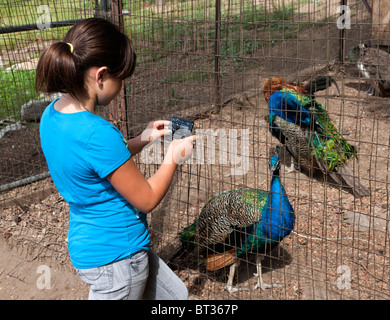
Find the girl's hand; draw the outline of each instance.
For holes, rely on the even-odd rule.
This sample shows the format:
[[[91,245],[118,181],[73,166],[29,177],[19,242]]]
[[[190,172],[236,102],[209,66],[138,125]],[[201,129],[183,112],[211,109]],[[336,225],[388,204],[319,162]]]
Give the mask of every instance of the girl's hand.
[[[146,129],[145,129],[141,135],[141,140],[147,143],[149,143],[153,142],[166,135],[172,133],[168,128],[170,121],[164,120],[159,120],[151,122],[150,122]]]
[[[165,120],[160,120],[156,121],[150,122],[146,129],[142,133],[136,137],[128,141],[128,147],[131,154],[134,155],[142,151],[145,146],[156,141],[160,138],[170,133],[170,131],[168,128],[170,122]]]
[[[187,160],[191,155],[193,150],[193,143],[196,139],[195,135],[178,140],[173,140],[170,144],[165,158],[158,171],[147,180],[140,171],[132,158],[131,158],[122,165],[107,176],[107,179],[120,194],[135,207],[139,210],[146,213],[154,209],[160,202],[166,193],[170,185],[178,164],[180,164]]]
[[[178,140],[174,140],[170,143],[166,156],[164,160],[165,163],[172,163],[181,164],[188,160],[192,154],[193,148],[193,143],[196,139],[198,137],[194,135]]]

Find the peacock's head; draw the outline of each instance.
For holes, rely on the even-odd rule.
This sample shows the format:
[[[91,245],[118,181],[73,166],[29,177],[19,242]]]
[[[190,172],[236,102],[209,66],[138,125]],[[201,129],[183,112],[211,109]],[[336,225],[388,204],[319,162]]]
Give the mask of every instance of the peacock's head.
[[[280,162],[278,158],[274,156],[269,160],[269,167],[272,173],[273,172],[274,172],[280,169]]]
[[[367,46],[363,43],[358,43],[360,44],[356,46],[349,51],[347,57],[350,62],[356,63],[366,51]]]
[[[280,170],[280,166],[279,155],[280,147],[278,144],[274,150],[274,154],[269,161],[269,167],[272,173],[277,172],[278,172],[279,168]]]

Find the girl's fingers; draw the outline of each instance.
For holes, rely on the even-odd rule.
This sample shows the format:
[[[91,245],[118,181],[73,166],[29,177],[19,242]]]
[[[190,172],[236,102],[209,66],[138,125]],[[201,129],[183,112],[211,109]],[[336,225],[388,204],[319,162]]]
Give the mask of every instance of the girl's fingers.
[[[156,129],[163,129],[168,128],[168,127],[170,123],[170,121],[166,120],[156,120],[158,121],[154,121],[154,123],[153,123]]]
[[[169,129],[162,129],[164,130],[160,130],[158,131],[161,137],[167,135],[172,134],[172,131]]]
[[[197,137],[196,135],[194,135],[184,138],[192,141],[190,142],[192,142],[196,141]]]

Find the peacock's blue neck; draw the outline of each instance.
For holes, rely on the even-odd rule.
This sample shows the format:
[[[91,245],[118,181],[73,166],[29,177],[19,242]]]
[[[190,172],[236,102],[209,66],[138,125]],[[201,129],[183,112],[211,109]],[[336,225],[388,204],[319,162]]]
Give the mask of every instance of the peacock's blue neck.
[[[295,124],[302,125],[306,126],[310,124],[310,114],[302,105],[300,101],[298,101],[296,94],[286,91],[280,91],[274,93],[271,97],[269,101],[269,111],[270,117],[278,116],[284,120]]]
[[[237,252],[238,256],[249,251],[260,251],[267,247],[268,243],[271,247],[278,243],[291,232],[294,226],[295,216],[294,211],[288,199],[287,195],[278,175],[278,171],[277,169],[272,178],[270,190],[268,194],[266,203],[262,206],[262,216],[259,222],[256,223],[246,230],[246,236],[243,244]]]
[[[262,226],[262,233],[264,233],[265,238],[271,242],[275,241],[279,242],[291,232],[294,226],[295,218],[294,210],[288,198],[279,176],[274,174],[271,181],[271,187],[268,196],[267,204],[263,209],[262,217],[260,222]]]

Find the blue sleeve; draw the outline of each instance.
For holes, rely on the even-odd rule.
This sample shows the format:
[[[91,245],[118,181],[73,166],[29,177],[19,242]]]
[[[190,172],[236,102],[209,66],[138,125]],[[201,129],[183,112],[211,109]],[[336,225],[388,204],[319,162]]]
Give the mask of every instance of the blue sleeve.
[[[102,179],[119,167],[129,159],[131,155],[128,149],[126,140],[117,128],[108,122],[106,124],[100,125],[95,129],[91,136],[88,146],[87,160],[93,169]]]

